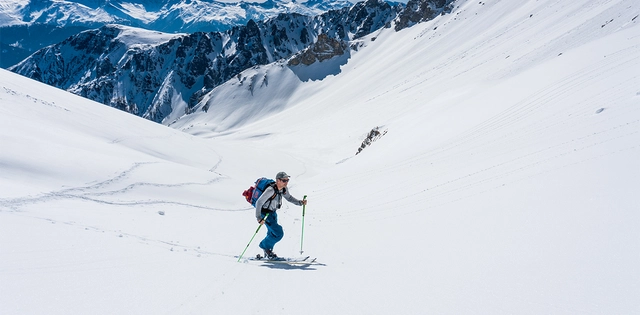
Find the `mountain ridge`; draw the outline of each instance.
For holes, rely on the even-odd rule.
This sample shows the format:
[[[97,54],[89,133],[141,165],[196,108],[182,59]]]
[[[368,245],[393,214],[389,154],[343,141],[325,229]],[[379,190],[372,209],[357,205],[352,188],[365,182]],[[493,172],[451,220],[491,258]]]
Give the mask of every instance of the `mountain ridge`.
[[[118,108],[160,123],[170,116],[175,117],[190,112],[209,91],[249,68],[289,58],[316,42],[320,33],[346,43],[384,27],[390,27],[396,21],[404,20],[407,27],[436,16],[450,9],[451,1],[431,0],[414,1],[418,7],[432,7],[436,3],[444,5],[417,17],[413,11],[378,0],[367,0],[339,10],[333,10],[314,17],[293,13],[279,15],[264,21],[250,21],[244,26],[237,26],[223,32],[198,32],[191,34],[174,35],[140,30],[125,26],[109,25],[73,36],[60,43],[41,50],[9,70],[110,106]],[[139,37],[163,38],[155,44],[139,45],[135,41],[147,41]],[[133,38],[127,42],[122,41],[124,32]],[[412,19],[405,19],[405,15],[411,15]],[[344,53],[349,53],[346,45]]]
[[[34,1],[14,0],[0,6],[0,39],[2,44],[13,47],[22,51],[3,50],[4,57],[0,60],[0,67],[8,68],[41,48],[61,41],[84,30],[99,28],[108,24],[118,24],[171,33],[215,32],[227,30],[235,26],[244,25],[250,20],[265,20],[281,13],[297,13],[305,15],[317,15],[330,10],[352,6],[348,0],[317,0],[306,2],[271,0],[264,2],[238,2],[232,3],[216,1],[188,0],[166,0],[159,2],[140,0],[127,1],[119,0],[100,0],[64,1],[42,0]]]

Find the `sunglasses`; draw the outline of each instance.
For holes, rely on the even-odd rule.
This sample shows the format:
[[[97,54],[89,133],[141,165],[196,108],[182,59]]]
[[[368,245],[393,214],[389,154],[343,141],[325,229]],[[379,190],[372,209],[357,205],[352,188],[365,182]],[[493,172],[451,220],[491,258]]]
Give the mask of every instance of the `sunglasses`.
[[[279,180],[285,183],[286,183],[290,180],[288,179],[281,179]]]

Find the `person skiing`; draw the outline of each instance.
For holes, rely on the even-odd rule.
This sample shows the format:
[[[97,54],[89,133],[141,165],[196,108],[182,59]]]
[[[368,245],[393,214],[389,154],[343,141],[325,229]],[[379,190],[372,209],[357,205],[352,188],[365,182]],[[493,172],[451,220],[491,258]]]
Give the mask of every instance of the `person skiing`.
[[[266,225],[267,229],[267,233],[264,239],[260,242],[259,246],[264,252],[266,258],[272,260],[277,260],[278,256],[273,251],[274,245],[283,238],[284,234],[282,226],[278,224],[276,211],[282,206],[282,196],[288,201],[296,205],[301,206],[307,204],[307,200],[299,200],[291,195],[287,187],[290,176],[284,172],[279,172],[276,176],[276,182],[266,188],[262,195],[258,199],[255,204],[256,208],[256,217],[260,225]]]

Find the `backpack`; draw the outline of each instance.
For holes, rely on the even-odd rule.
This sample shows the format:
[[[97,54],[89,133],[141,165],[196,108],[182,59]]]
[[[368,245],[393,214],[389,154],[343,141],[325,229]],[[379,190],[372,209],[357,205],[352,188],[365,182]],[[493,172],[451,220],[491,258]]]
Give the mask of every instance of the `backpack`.
[[[242,194],[245,198],[251,205],[255,207],[256,202],[263,193],[266,188],[270,186],[275,186],[275,182],[273,179],[269,179],[264,177],[262,177],[256,180],[255,185],[244,191]],[[273,188],[276,192],[273,196],[269,198],[269,201],[273,200],[273,199],[277,194],[277,189]]]

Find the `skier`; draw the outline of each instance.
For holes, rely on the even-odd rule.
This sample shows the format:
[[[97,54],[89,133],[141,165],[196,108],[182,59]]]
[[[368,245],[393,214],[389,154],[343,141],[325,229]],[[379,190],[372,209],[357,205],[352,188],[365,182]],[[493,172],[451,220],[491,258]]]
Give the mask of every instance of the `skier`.
[[[282,206],[282,196],[288,201],[296,205],[301,206],[307,204],[307,200],[300,200],[290,195],[287,185],[289,181],[290,176],[283,172],[279,172],[276,176],[276,183],[267,187],[264,192],[256,202],[256,217],[259,223],[267,226],[267,233],[265,238],[260,242],[259,246],[264,252],[265,257],[271,260],[279,260],[278,256],[273,251],[275,244],[283,238],[284,234],[282,226],[278,224],[276,211]]]

